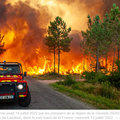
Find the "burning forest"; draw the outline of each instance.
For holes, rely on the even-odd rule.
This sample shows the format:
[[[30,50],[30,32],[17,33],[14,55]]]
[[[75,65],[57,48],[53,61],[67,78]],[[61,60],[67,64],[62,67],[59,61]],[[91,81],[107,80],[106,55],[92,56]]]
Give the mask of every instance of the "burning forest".
[[[0,32],[4,37],[3,41],[5,44],[4,46],[6,50],[3,54],[0,55],[1,61],[5,61],[10,62],[14,61],[22,63],[25,71],[29,74],[43,74],[48,72],[52,72],[54,68],[54,58],[53,54],[49,53],[46,45],[45,44],[45,38],[47,34],[47,30],[51,20],[52,22],[56,16],[61,16],[66,23],[68,27],[70,26],[72,30],[69,35],[69,37],[73,38],[70,48],[70,52],[61,52],[60,69],[60,74],[75,73],[81,74],[85,70],[89,70],[92,58],[89,56],[85,56],[80,50],[80,42],[84,39],[82,35],[81,30],[86,30],[87,26],[87,15],[90,14],[92,18],[98,13],[102,19],[106,12],[106,11],[110,12],[111,7],[114,2],[120,7],[120,3],[119,0],[91,0],[65,0],[67,1],[61,0],[0,0]],[[112,58],[108,56],[108,60],[107,64],[108,70],[112,70]],[[100,62],[102,66],[105,66],[106,64],[105,58],[100,58]],[[56,61],[56,69],[58,63]],[[58,59],[56,54],[56,60]]]

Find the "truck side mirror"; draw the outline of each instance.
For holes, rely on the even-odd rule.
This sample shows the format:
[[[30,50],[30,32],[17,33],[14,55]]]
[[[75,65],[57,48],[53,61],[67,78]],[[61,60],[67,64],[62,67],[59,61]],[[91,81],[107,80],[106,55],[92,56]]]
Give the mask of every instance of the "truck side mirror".
[[[27,72],[24,72],[24,77],[28,76],[27,75]]]

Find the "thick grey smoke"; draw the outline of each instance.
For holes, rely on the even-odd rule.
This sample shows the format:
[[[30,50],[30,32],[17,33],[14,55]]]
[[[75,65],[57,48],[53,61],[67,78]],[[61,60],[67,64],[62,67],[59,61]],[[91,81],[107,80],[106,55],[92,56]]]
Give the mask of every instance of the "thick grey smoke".
[[[103,0],[102,12],[103,16],[107,11],[109,14],[113,3],[117,3],[116,4],[119,8],[120,10],[120,0]]]
[[[86,7],[85,7],[87,10],[89,15],[90,14],[92,20],[95,15],[99,15],[101,17],[101,21],[102,19],[105,15],[106,12],[110,13],[111,8],[113,3],[117,3],[116,4],[119,8],[120,10],[120,0],[79,0],[79,3],[76,7],[80,8],[81,3],[84,3]],[[83,54],[81,53],[80,53],[79,49],[80,45],[79,47],[79,42],[82,41],[83,37],[82,39],[80,31],[76,31],[76,33],[73,33],[71,36],[75,39],[73,39],[71,47],[72,49],[71,48],[71,53],[73,53],[77,56],[81,56]],[[71,4],[74,2],[78,1],[77,0],[71,1],[67,0],[64,2]],[[100,5],[98,4],[101,3]],[[86,18],[87,20],[87,15]]]
[[[22,2],[20,1],[18,2],[13,6],[9,4],[8,3],[7,5],[5,0],[1,0],[0,3],[0,29],[5,30],[7,34],[7,31],[14,31],[15,35],[11,44],[6,46],[7,52],[9,49],[11,54],[12,52],[11,59],[19,58],[17,60],[22,59],[23,62],[31,63],[31,56],[33,59],[37,59],[38,55],[36,53],[35,55],[36,48],[37,48],[43,44],[44,36],[45,32],[46,34],[46,29],[42,27],[45,26],[47,26],[50,20],[50,16],[47,10],[47,8],[40,6],[39,5],[39,10],[35,10],[37,9],[31,7],[29,3],[30,2]],[[45,48],[44,52],[47,51]],[[33,61],[32,63],[34,64]],[[4,54],[6,54],[5,52]]]
[[[7,18],[6,19],[7,15],[6,17],[7,10],[7,6],[5,4],[6,0],[0,0],[0,27],[1,27],[5,26]],[[9,5],[8,4],[8,6],[9,6]]]

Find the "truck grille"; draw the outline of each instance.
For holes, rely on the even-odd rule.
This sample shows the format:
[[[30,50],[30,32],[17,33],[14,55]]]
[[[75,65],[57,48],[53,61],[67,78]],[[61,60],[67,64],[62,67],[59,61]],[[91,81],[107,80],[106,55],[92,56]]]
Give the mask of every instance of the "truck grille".
[[[7,84],[0,84],[0,94],[10,93],[14,93],[15,89],[15,84],[11,83]]]

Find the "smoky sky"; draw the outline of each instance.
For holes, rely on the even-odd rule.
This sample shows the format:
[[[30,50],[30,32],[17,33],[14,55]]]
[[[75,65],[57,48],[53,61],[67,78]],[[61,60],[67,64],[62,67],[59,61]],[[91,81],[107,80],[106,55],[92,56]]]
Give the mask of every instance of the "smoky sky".
[[[36,8],[31,7],[29,2],[24,2],[20,1],[16,3],[16,4],[12,6],[11,4],[6,4],[6,2],[5,0],[1,0],[0,3],[0,27],[3,31],[5,29],[6,33],[8,31],[14,31],[15,36],[14,34],[13,42],[10,44],[6,46],[6,51],[10,50],[10,54],[11,52],[12,54],[11,58],[15,58],[22,59],[22,61],[27,62],[29,63],[32,56],[33,59],[37,59],[37,55],[35,54],[36,48],[43,44],[44,35],[46,32],[46,28],[43,28],[44,25],[48,24],[50,20],[50,16],[48,13],[47,8],[40,6],[39,5],[39,10],[34,9]],[[20,54],[23,53],[25,54]]]
[[[117,3],[116,4],[120,9],[120,0],[103,0],[103,4],[102,9],[103,11],[102,12],[103,16],[107,11],[109,14],[113,3]]]
[[[113,3],[117,3],[116,4],[120,9],[120,0],[56,0],[62,3],[69,4],[67,5],[72,4],[76,2],[79,3],[75,6],[79,8],[77,9],[79,9],[82,3],[85,4],[88,11],[88,14],[94,12],[92,11],[93,9],[95,13],[95,11],[99,11],[97,13],[104,16],[104,15],[106,12],[107,11],[109,13]],[[99,3],[102,3],[102,5],[100,9],[98,7]]]
[[[5,25],[6,23],[6,21],[7,17],[6,19],[7,6],[5,4],[6,0],[0,0],[0,25],[1,27]]]

